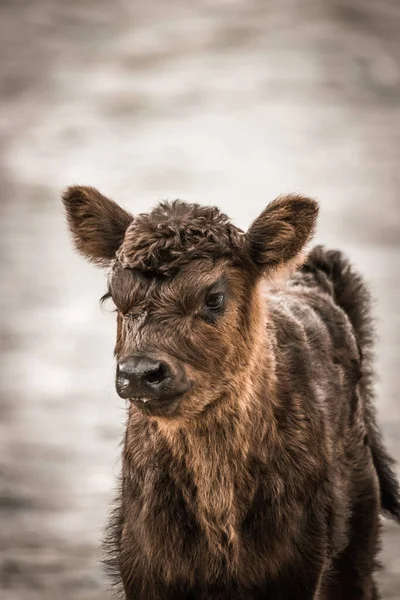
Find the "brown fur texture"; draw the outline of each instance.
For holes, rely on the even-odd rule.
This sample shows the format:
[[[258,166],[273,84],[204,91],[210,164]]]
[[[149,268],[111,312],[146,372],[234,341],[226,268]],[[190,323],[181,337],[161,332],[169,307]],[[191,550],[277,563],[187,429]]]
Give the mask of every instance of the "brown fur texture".
[[[127,228],[133,217],[111,200],[105,197],[93,187],[81,186],[72,186],[65,191],[62,198],[66,211],[69,226],[72,233],[77,250],[94,263],[105,266],[115,258],[115,254],[122,242]]]
[[[229,218],[214,207],[206,207],[195,204],[189,205],[176,199],[173,203],[163,202],[148,214],[141,214],[134,219],[126,232],[123,244],[117,254],[118,259],[124,267],[170,275],[176,272],[180,266],[189,262],[195,258],[219,257],[228,256],[232,258],[239,253],[240,245],[241,231],[229,222]]]
[[[270,203],[248,230],[246,237],[248,251],[253,261],[259,266],[262,271],[266,271],[298,258],[302,250],[313,234],[319,207],[316,202],[311,199],[299,195],[293,194],[279,197]]]
[[[340,253],[314,247],[298,270],[293,269],[314,229],[318,208],[314,201],[297,195],[282,197],[270,204],[244,235],[216,209],[178,202],[164,203],[147,215],[132,218],[96,193],[84,194],[85,208],[81,210],[79,189],[73,188],[63,197],[77,248],[91,259],[111,265],[108,293],[117,306],[117,340],[115,352],[118,361],[136,353],[175,358],[191,382],[190,389],[162,414],[130,404],[124,444],[121,486],[108,535],[108,564],[122,596],[129,600],[374,600],[379,596],[373,577],[379,541],[379,510],[400,521],[399,488],[376,422],[373,404],[372,332],[368,293],[360,277]],[[225,298],[218,313],[207,308],[207,295],[216,292]],[[113,210],[114,240],[104,221]],[[273,274],[292,266],[285,278],[274,279]],[[103,224],[99,230],[93,227],[93,219]]]

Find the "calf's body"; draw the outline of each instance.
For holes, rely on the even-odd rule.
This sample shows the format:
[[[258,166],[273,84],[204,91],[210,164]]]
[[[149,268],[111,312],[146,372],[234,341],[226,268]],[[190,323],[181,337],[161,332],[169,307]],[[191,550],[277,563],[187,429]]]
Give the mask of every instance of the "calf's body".
[[[399,520],[400,501],[391,461],[382,444],[372,404],[371,328],[368,295],[362,281],[340,254],[318,247],[310,252],[300,269],[292,266],[312,230],[317,210],[313,201],[293,196],[273,202],[245,235],[231,226],[222,214],[176,202],[130,222],[127,213],[114,213],[112,236],[103,222],[114,204],[99,212],[99,198],[88,188],[71,188],[64,197],[70,223],[79,249],[98,262],[102,258],[111,266],[109,292],[118,308],[118,328],[116,354],[120,366],[119,393],[131,400],[124,445],[121,487],[107,538],[108,564],[121,593],[128,600],[373,600],[379,597],[373,578],[379,535],[379,514],[382,508]],[[113,248],[95,247],[95,230],[106,230],[109,240],[117,239]],[[282,267],[293,267],[287,276],[275,276]]]

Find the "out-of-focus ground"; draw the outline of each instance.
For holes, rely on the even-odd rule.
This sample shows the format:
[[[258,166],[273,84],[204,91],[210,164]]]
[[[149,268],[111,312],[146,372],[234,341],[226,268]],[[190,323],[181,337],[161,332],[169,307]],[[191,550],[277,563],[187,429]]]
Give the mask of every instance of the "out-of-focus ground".
[[[400,4],[395,0],[332,0],[198,1],[3,0],[0,4],[1,264],[0,541],[0,600],[104,600],[109,597],[100,567],[100,539],[118,468],[118,445],[123,429],[126,409],[113,390],[113,358],[114,315],[101,313],[97,300],[105,290],[104,275],[73,254],[59,202],[60,189],[71,183],[93,184],[133,211],[143,211],[165,196],[218,204],[244,228],[278,192],[298,190],[320,198],[322,208],[317,240],[347,250],[366,276],[376,297],[379,412],[387,444],[395,457],[400,458],[400,323],[400,238]],[[383,599],[400,598],[400,527],[384,524],[381,579]]]

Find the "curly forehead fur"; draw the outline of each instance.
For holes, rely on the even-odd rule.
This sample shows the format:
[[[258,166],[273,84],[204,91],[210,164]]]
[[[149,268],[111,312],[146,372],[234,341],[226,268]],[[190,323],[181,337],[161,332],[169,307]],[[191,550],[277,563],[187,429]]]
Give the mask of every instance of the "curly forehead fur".
[[[161,203],[149,213],[141,214],[134,218],[127,230],[122,244],[117,253],[117,257],[124,267],[147,271],[157,272],[164,275],[169,275],[191,260],[198,258],[217,258],[225,256],[239,259],[242,231],[231,223],[226,215],[220,212],[218,208],[187,203],[179,200]]]

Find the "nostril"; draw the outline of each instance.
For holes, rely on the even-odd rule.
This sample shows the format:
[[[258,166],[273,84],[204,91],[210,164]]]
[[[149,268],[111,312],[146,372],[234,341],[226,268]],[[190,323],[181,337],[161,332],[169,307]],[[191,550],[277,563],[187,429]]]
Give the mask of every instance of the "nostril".
[[[157,367],[145,373],[143,378],[146,383],[153,384],[157,384],[162,382],[167,376],[167,371],[165,366],[160,362]]]

